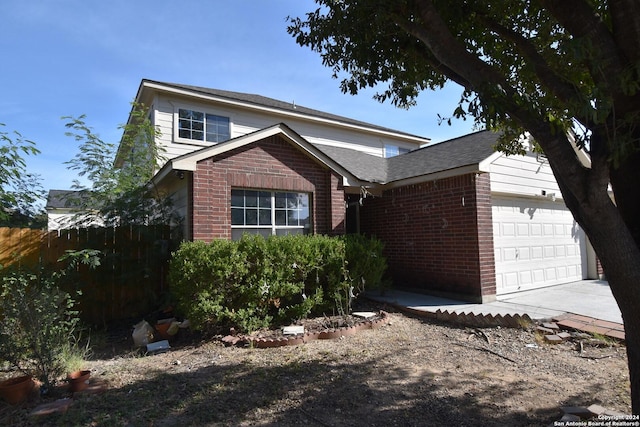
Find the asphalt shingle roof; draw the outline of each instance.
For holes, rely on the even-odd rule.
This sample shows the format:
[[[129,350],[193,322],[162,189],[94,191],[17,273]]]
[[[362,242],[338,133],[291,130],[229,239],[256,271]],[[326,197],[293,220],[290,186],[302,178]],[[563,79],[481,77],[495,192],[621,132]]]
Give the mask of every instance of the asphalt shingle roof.
[[[275,109],[290,113],[294,113],[331,120],[337,122],[359,126],[363,126],[369,128],[428,140],[428,138],[364,122],[314,109],[309,108],[289,102],[282,101],[259,95],[196,86],[181,84],[162,82],[150,80],[145,81],[171,87],[228,99]]]
[[[477,164],[489,157],[495,152],[494,147],[500,134],[489,131],[481,131],[447,141],[430,145],[405,154],[393,157],[388,159],[388,170],[386,182],[391,182],[471,165]]]
[[[387,159],[348,149],[335,147],[318,146],[318,148],[358,178],[367,182],[387,183],[477,164],[489,157],[495,152],[494,147],[500,134],[489,131],[481,131],[446,141],[426,146],[416,150]]]
[[[47,198],[46,209],[76,208],[80,206],[81,199],[83,196],[85,190],[80,191],[70,190],[57,190],[53,189],[49,191]]]

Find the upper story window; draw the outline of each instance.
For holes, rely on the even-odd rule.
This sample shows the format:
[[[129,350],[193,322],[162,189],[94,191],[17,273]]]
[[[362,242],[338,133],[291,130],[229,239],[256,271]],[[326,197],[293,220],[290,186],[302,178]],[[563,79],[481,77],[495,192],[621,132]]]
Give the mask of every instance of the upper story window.
[[[225,117],[192,110],[179,108],[178,113],[178,136],[182,138],[194,140],[212,142],[216,143],[225,141],[230,139],[230,131],[229,118]]]
[[[384,148],[384,157],[387,158],[393,157],[402,154],[409,153],[410,149],[393,145],[385,145]]]

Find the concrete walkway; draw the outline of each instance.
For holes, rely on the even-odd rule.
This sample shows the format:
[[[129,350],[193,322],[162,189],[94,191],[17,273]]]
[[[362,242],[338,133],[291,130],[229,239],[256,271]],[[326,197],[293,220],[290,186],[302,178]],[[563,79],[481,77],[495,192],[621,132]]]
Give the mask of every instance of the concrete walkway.
[[[585,323],[599,323],[606,326],[610,329],[622,330],[622,317],[617,304],[611,293],[608,282],[600,280],[585,280],[502,296],[497,301],[483,304],[475,304],[444,298],[396,290],[386,291],[383,295],[378,293],[368,293],[367,298],[408,309],[414,312],[429,314],[442,313],[469,314],[477,316],[529,316],[532,320],[541,321],[547,321],[552,319],[579,320]]]

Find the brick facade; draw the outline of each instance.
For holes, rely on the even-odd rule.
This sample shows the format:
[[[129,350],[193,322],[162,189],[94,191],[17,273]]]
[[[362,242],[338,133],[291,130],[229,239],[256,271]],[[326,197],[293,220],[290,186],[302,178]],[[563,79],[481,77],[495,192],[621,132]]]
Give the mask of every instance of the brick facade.
[[[382,197],[365,198],[361,211],[361,233],[376,236],[384,241],[389,270],[395,286],[466,297],[473,301],[487,301],[495,298],[495,265],[494,261],[490,182],[488,174],[468,174],[460,176],[398,188],[384,192]]]
[[[342,178],[325,166],[318,163],[307,156],[279,136],[273,136],[215,157],[199,161],[189,190],[192,191],[191,220],[192,239],[210,241],[217,238],[231,239],[231,229],[230,197],[232,188],[240,188],[311,193],[311,208],[313,229],[314,233],[332,235],[344,233],[345,221],[344,192],[342,185]]]

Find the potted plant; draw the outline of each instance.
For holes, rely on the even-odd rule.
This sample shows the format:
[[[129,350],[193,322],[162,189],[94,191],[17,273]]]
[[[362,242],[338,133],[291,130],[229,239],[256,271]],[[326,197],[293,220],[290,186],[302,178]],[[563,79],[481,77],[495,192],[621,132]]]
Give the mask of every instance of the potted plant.
[[[0,397],[10,404],[14,405],[22,402],[27,399],[34,388],[35,384],[32,377],[29,375],[22,375],[22,376],[10,378],[0,382]]]
[[[41,393],[47,393],[51,385],[65,373],[75,369],[69,369],[69,361],[81,359],[88,349],[79,347],[77,338],[78,322],[77,312],[72,309],[75,303],[69,294],[59,289],[56,285],[54,276],[43,271],[33,272],[23,269],[5,270],[0,283],[0,357],[15,367],[18,371],[42,381]]]
[[[68,374],[67,379],[69,383],[69,391],[73,392],[77,392],[81,391],[85,389],[89,386],[89,380],[91,372],[90,370],[78,370]]]

